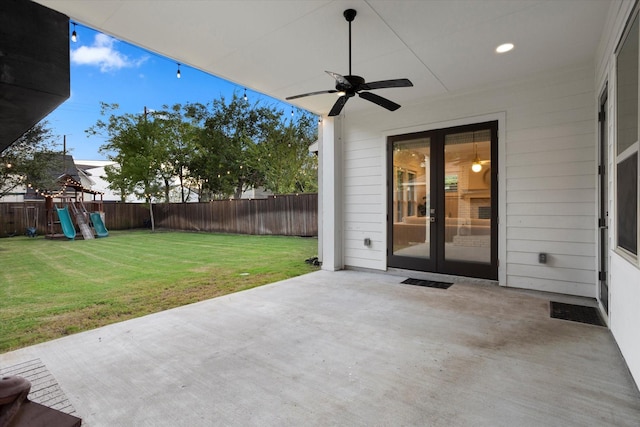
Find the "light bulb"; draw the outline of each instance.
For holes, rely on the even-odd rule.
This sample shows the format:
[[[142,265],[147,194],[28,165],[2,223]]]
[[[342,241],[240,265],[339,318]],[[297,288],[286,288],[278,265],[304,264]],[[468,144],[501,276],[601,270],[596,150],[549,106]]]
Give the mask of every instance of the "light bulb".
[[[496,52],[499,53],[505,53],[510,51],[513,50],[514,46],[512,43],[504,43],[496,48]]]
[[[72,42],[77,42],[77,34],[75,29],[76,25],[76,23],[73,23],[74,29],[72,33],[71,38]]]
[[[472,164],[471,168],[473,172],[477,173],[481,171],[482,170],[482,166],[477,152],[477,144],[474,143],[474,149],[475,155]]]
[[[176,76],[179,80],[181,78],[180,65],[178,62],[177,66],[178,64],[177,74],[176,72]]]

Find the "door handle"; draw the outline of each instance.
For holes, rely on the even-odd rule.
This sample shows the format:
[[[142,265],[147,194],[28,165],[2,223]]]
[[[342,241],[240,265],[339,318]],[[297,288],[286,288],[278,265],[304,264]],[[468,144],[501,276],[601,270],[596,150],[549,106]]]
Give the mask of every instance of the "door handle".
[[[430,216],[430,221],[431,223],[435,223],[436,221],[436,217],[434,216]]]

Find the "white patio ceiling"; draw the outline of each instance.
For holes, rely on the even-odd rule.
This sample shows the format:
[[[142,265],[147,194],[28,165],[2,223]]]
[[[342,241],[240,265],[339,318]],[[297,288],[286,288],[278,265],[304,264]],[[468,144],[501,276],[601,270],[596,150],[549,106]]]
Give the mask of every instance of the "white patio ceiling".
[[[383,89],[375,92],[401,104],[410,104],[424,98],[444,95],[485,87],[555,69],[593,61],[612,0],[330,0],[112,0],[90,1],[66,0],[37,0],[41,4],[67,14],[70,19],[256,91],[281,99],[291,95],[334,88],[334,81],[324,70],[348,74],[348,26],[341,13],[348,8],[357,9],[358,15],[352,25],[353,41],[353,72],[369,81],[406,77],[414,83],[414,88]],[[333,94],[297,99],[294,104],[318,114],[325,115],[337,98]],[[345,112],[378,107],[362,99],[353,99],[346,105]],[[494,48],[505,41],[516,45],[511,53],[497,55]]]

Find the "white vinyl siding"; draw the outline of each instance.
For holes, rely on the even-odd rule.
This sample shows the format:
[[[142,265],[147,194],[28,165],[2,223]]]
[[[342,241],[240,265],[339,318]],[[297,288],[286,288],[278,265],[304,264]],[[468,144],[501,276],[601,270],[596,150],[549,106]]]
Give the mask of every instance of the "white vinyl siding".
[[[379,147],[377,139],[357,140],[358,135],[353,134],[345,137],[348,142],[344,147],[344,157],[345,161],[344,180],[345,197],[343,202],[344,208],[344,245],[345,257],[344,262],[346,266],[356,266],[362,268],[383,269],[386,257],[386,238],[385,227],[386,221],[385,192],[380,190],[384,172],[381,166],[384,162],[384,149]],[[371,239],[371,246],[367,248],[364,244],[365,237]]]
[[[500,263],[502,285],[557,292],[592,297],[596,295],[596,139],[593,66],[586,65],[540,76],[522,82],[463,95],[444,97],[416,105],[405,105],[394,113],[383,111],[359,115],[347,115],[344,138],[344,182],[345,194],[344,253],[346,266],[380,269],[386,269],[386,136],[484,121],[476,118],[500,112],[507,118],[500,125],[506,140],[499,142],[504,165],[500,165],[501,200],[499,245],[502,249]],[[548,264],[538,264],[538,252],[548,253]],[[362,245],[366,236],[374,242],[370,249]]]

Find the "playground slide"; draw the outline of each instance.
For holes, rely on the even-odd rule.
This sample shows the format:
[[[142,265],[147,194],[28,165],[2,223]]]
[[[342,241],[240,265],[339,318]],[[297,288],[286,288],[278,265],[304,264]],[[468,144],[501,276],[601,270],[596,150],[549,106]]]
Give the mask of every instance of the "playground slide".
[[[56,210],[60,221],[63,232],[66,237],[71,240],[75,239],[76,233],[75,226],[74,226],[66,206],[58,209],[56,205]]]
[[[89,215],[93,224],[94,229],[98,237],[107,237],[108,235],[108,231],[105,226],[100,215],[100,213],[96,212],[94,212]]]

